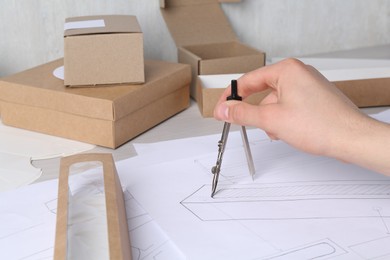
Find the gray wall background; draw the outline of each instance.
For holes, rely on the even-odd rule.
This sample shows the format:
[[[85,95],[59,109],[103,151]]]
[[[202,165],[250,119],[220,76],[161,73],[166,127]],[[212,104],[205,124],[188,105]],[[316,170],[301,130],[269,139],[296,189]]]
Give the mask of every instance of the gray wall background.
[[[283,56],[300,56],[326,52],[378,45],[390,43],[390,0],[253,0],[242,0],[242,3],[223,3],[222,7],[239,39],[246,44],[265,51],[268,57]],[[145,58],[176,61],[176,47],[162,18],[160,13],[158,0],[6,0],[0,0],[0,76],[9,75],[36,66],[63,56],[63,26],[65,17],[102,14],[131,14],[137,16],[144,33]]]

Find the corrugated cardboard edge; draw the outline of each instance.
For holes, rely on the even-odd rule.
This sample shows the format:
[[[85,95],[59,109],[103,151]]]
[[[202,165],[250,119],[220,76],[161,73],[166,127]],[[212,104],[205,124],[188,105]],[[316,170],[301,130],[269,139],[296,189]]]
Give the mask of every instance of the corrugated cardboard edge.
[[[106,203],[107,220],[109,244],[109,254],[111,260],[132,259],[127,222],[123,193],[113,159],[111,154],[82,154],[74,155],[62,158],[60,164],[60,169],[58,195],[57,218],[55,241],[54,256],[55,260],[67,260],[67,237],[68,215],[68,200],[69,188],[68,184],[69,176],[69,169],[72,164],[91,161],[99,161],[103,163],[104,179],[104,184]]]

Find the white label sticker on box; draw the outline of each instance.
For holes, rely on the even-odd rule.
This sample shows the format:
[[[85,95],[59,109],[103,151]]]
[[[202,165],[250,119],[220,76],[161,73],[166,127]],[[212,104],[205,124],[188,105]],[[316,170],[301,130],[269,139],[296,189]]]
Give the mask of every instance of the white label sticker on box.
[[[101,27],[105,27],[105,23],[103,19],[100,19],[96,20],[89,20],[72,22],[68,22],[64,24],[64,30],[77,29],[96,28]]]

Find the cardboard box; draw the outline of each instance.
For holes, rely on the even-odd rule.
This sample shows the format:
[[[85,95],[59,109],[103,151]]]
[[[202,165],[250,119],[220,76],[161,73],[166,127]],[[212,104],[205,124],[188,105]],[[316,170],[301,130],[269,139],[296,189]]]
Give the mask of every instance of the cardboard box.
[[[328,80],[332,82],[357,106],[361,108],[367,107],[386,106],[390,106],[390,68],[359,68],[357,69],[323,70],[319,70]],[[198,105],[203,117],[213,117],[214,108],[223,92],[230,83],[232,79],[237,79],[244,74],[224,74],[220,75],[201,75],[197,77]],[[259,104],[264,97],[269,94],[269,89],[252,95],[242,101],[252,104]]]
[[[123,84],[108,87],[84,88],[68,88],[64,86],[63,81],[53,76],[53,70],[63,65],[63,60],[57,60],[17,74],[2,78],[0,82],[0,89],[2,104],[2,120],[4,124],[53,135],[108,147],[115,148],[177,113],[183,110],[189,106],[189,86],[191,79],[190,65],[156,61],[145,61],[146,83],[138,85]]]
[[[386,106],[390,105],[390,67],[386,67],[382,68],[356,68],[350,69],[328,70],[319,70],[328,80],[332,82],[357,106],[362,108],[365,107]]]
[[[213,117],[214,108],[226,87],[228,87],[232,79],[237,79],[244,74],[219,74],[217,75],[201,75],[197,77],[196,83],[196,87],[198,94],[198,99],[197,103],[200,111],[203,117]],[[267,90],[252,95],[244,99],[243,101],[252,104],[260,104],[261,100],[271,91]]]
[[[144,70],[143,41],[143,35],[141,29],[135,16],[123,15],[107,15],[105,16],[91,16],[67,18],[65,22],[64,41],[64,59],[65,79],[64,84],[68,86],[83,86],[87,85],[91,86],[103,84],[132,83],[145,83]]]
[[[178,0],[164,0],[160,2],[162,15],[178,48],[178,59],[180,63],[184,63],[191,64],[193,79],[191,86],[191,96],[198,100],[196,88],[196,76],[201,75],[217,74],[240,73],[244,73],[265,65],[265,53],[239,42],[217,0],[205,0],[201,1],[193,0],[180,1]]]
[[[80,154],[62,158],[60,164],[60,169],[58,190],[56,234],[55,239],[54,260],[79,259],[93,259],[91,255],[100,253],[112,260],[123,260],[132,258],[124,198],[122,189],[112,156],[111,154]],[[97,187],[98,191],[93,190],[83,189],[82,192],[72,191],[69,184],[70,167],[77,163],[90,162],[93,161],[98,161],[102,163],[102,176],[103,188]],[[93,213],[89,210],[91,207],[86,206],[84,201],[91,202],[99,202],[95,204]],[[76,229],[81,225],[83,227],[78,235],[72,235],[71,228]],[[104,207],[104,216],[95,212],[97,209],[101,214],[100,204]],[[90,236],[99,238],[92,241],[82,241]],[[94,182],[91,186],[98,185]]]

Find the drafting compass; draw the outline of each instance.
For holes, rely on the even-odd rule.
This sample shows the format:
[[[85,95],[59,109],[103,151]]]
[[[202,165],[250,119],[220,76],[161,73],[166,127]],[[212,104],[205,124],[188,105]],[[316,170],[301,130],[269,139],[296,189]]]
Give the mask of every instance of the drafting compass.
[[[214,174],[212,184],[212,190],[211,197],[213,198],[216,192],[219,176],[221,168],[223,155],[226,145],[230,128],[230,123],[225,122],[224,125],[221,138],[218,143],[218,155],[216,165],[212,167],[211,172]],[[241,126],[241,135],[243,142],[245,152],[249,170],[252,179],[254,178],[255,170],[252,156],[249,144],[245,126]],[[238,94],[237,85],[237,81],[232,79],[231,84],[231,95],[227,97],[227,100],[237,100],[241,101],[242,99]]]

